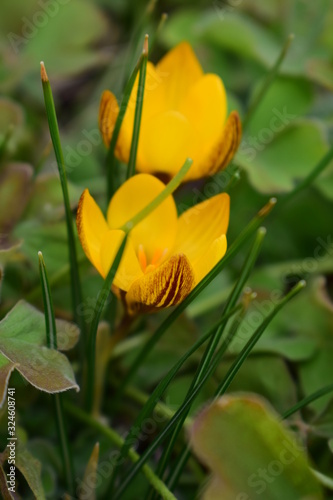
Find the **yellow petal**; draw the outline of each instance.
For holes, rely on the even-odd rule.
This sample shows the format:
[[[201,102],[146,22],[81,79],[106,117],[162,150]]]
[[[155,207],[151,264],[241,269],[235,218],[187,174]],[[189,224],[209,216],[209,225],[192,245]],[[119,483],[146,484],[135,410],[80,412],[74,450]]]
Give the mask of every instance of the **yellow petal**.
[[[225,168],[230,162],[234,156],[240,144],[242,133],[241,121],[237,111],[232,111],[229,116],[219,140],[209,160],[199,168],[206,173],[203,175],[212,175]]]
[[[224,234],[219,237],[220,238],[215,239],[206,252],[195,261],[192,265],[194,270],[195,276],[195,284],[199,283],[223,257],[225,255],[227,248],[227,240]]]
[[[157,65],[156,69],[158,73],[163,80],[163,86],[165,90],[165,96],[168,108],[171,109],[177,110],[186,97],[189,90],[201,77],[203,75],[203,71],[199,62],[191,46],[186,42],[182,42],[166,54]]]
[[[87,257],[102,275],[102,270],[100,258],[100,250],[102,241],[109,228],[105,219],[100,209],[92,197],[87,188],[81,196],[78,207],[76,220],[79,238],[83,249]]]
[[[119,111],[119,107],[116,99],[114,95],[109,91],[104,91],[101,98],[99,112],[99,126],[105,145],[109,147],[111,139],[115,124]]]
[[[158,249],[163,250],[167,248],[170,250],[173,247],[177,230],[177,212],[175,203],[171,195],[131,231],[131,238],[136,252],[142,244],[147,257],[148,265]],[[148,174],[139,174],[132,177],[123,184],[115,194],[110,202],[107,213],[107,218],[110,228],[114,229],[119,228],[151,202],[166,186],[158,179]]]
[[[224,193],[215,196],[196,205],[183,213],[178,220],[178,231],[174,251],[184,253],[189,260],[195,272],[197,263],[208,251],[213,244],[215,240],[226,234],[229,221],[229,216],[230,200],[228,194]]]
[[[152,118],[147,125],[142,128],[141,142],[142,160],[138,166],[141,171],[149,173],[158,172],[162,172],[167,173],[171,176],[175,175],[180,169],[187,157],[191,157],[191,150],[193,150],[193,128],[187,119],[177,111],[170,110],[159,114]]]
[[[132,314],[142,311],[156,309],[178,304],[189,294],[193,287],[194,283],[194,274],[191,266],[187,258],[183,254],[174,255],[159,267],[145,275],[141,278],[134,282],[125,297],[129,312]]]
[[[125,249],[113,283],[114,286],[126,291],[128,290],[134,281],[144,275],[134,249],[132,241],[128,238]],[[124,236],[124,232],[120,230],[109,230],[105,235],[102,242],[100,255],[101,255],[102,274],[105,278],[115,258]]]

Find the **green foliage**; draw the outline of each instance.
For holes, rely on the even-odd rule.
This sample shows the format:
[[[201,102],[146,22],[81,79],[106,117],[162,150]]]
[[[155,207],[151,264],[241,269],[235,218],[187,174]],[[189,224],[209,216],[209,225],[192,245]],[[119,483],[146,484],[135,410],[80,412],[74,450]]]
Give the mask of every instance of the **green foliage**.
[[[270,406],[263,400],[254,395],[225,396],[214,403],[196,417],[191,430],[190,440],[196,454],[209,468],[213,473],[213,477],[203,496],[204,500],[216,500],[222,496],[227,500],[237,497],[245,499],[259,498],[263,492],[267,500],[283,498],[291,500],[308,496],[315,499],[322,499],[321,489],[311,472],[302,445],[296,439],[279,421],[278,417]]]
[[[63,454],[67,435],[67,455],[73,455],[76,485],[81,487],[71,494],[81,498],[331,498],[332,480],[333,240],[332,240],[333,162],[328,156],[319,172],[314,169],[330,151],[333,136],[333,5],[327,0],[166,1],[154,3],[134,0],[4,0],[0,17],[0,443],[7,443],[6,386],[16,387],[18,495],[22,498],[62,498],[70,489]],[[216,73],[223,79],[228,96],[228,112],[237,109],[244,124],[242,143],[231,166],[211,179],[174,187],[179,212],[227,188],[231,198],[228,254],[211,274],[174,310],[139,317],[129,322],[124,318],[121,300],[108,295],[115,266],[105,283],[84,256],[75,229],[72,244],[76,245],[83,296],[73,310],[66,229],[73,222],[80,195],[87,186],[105,213],[110,194],[126,173],[126,166],[116,160],[113,146],[108,154],[98,130],[97,115],[102,90],[109,89],[115,93],[118,103],[126,103],[137,73],[145,33],[149,33],[149,59],[155,62],[181,40],[189,40],[206,72]],[[252,293],[238,296],[216,349],[207,357],[207,349],[219,326],[226,322],[221,315],[246,261],[252,236],[264,220],[268,232],[252,273],[242,283],[257,294],[245,307],[244,299]],[[57,162],[51,145],[38,66],[44,59],[52,87],[61,140],[68,201],[65,212]],[[43,310],[43,295],[38,273],[37,251],[42,251],[47,264],[49,292],[45,307],[56,320],[58,350],[48,348]],[[299,280],[306,279],[307,287],[268,324],[264,321]],[[62,439],[57,438],[54,416],[63,410],[50,404],[48,393],[67,391],[61,396],[64,403]],[[265,93],[256,104],[258,97],[291,32],[296,35]],[[6,451],[0,454],[0,495],[13,500],[5,481],[8,467]],[[83,343],[77,346],[80,328],[90,330],[89,370]],[[72,390],[82,386],[83,397],[94,398],[94,414],[82,411],[83,400]],[[278,197],[273,213],[255,216],[272,195]],[[210,405],[220,388],[224,391],[232,381],[232,394]],[[204,363],[203,379],[194,391],[199,367]],[[281,469],[281,453],[295,459]],[[252,336],[258,334],[249,352],[242,351]],[[168,19],[157,31],[163,11],[168,13]],[[228,184],[238,168],[241,180]],[[264,469],[271,472],[266,481],[257,471]],[[96,385],[90,371],[96,360]],[[121,453],[129,458],[114,466]],[[207,487],[207,468],[214,474]],[[54,313],[51,314],[46,304],[54,303]],[[60,352],[74,348],[67,356]],[[311,470],[305,454],[311,457]]]
[[[14,307],[0,323],[0,378],[1,384],[0,389],[2,405],[6,396],[6,390],[11,372],[15,369],[31,384],[38,389],[46,392],[53,393],[74,389],[80,390],[75,380],[73,370],[66,357],[60,352],[51,350],[46,347],[45,323],[44,315],[25,302],[21,301]],[[59,349],[68,350],[74,346],[78,338],[78,331],[75,325],[61,321],[58,325],[59,335]]]

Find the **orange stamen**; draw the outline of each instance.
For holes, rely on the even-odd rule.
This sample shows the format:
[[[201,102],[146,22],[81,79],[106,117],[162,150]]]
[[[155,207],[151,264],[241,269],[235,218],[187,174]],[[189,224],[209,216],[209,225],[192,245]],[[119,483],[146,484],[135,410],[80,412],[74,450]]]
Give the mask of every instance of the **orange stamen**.
[[[168,251],[168,249],[167,248],[163,249],[159,248],[155,251],[151,260],[150,264],[148,264],[147,259],[147,258],[144,247],[141,243],[138,248],[138,259],[142,269],[145,274],[150,272],[160,265]]]
[[[138,248],[138,259],[140,264],[143,271],[144,272],[146,271],[147,263],[147,258],[145,253],[144,248],[142,244],[140,244]]]

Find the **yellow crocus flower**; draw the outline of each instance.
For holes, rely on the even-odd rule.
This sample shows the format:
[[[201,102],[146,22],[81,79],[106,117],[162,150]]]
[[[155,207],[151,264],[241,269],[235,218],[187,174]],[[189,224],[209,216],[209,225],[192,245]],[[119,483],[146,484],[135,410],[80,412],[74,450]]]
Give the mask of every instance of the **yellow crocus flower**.
[[[172,194],[143,220],[131,230],[124,252],[113,283],[124,301],[130,314],[167,307],[180,303],[225,254],[227,246],[226,235],[229,219],[229,196],[223,192],[185,211],[179,218]],[[77,225],[80,241],[87,257],[103,277],[107,275],[125,233],[120,228],[151,202],[166,187],[159,179],[148,174],[138,174],[128,179],[116,192],[109,203],[106,219],[87,189],[83,193],[79,203],[77,215]]]
[[[227,119],[227,105],[226,92],[222,81],[216,74],[204,74],[199,62],[189,44],[184,41],[166,54],[156,66],[148,61],[136,166],[138,172],[154,174],[163,173],[171,177],[179,171],[186,157],[193,158],[193,165],[184,180],[196,179],[214,174],[227,166],[239,146],[241,135],[241,125],[238,113],[233,110]],[[120,131],[115,150],[116,156],[122,161],[128,164],[132,137],[138,81],[137,77]],[[109,91],[104,91],[101,100],[99,114],[99,124],[105,145],[109,146],[119,109],[116,97]]]

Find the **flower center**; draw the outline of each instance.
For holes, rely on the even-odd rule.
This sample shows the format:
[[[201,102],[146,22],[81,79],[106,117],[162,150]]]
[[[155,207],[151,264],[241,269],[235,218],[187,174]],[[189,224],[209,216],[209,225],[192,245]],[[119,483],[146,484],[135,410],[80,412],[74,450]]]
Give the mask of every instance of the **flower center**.
[[[160,265],[168,251],[168,249],[167,248],[163,249],[160,248],[156,249],[154,253],[150,263],[148,263],[147,258],[147,256],[143,245],[141,243],[138,248],[138,259],[142,269],[145,274],[149,273],[155,269]]]

